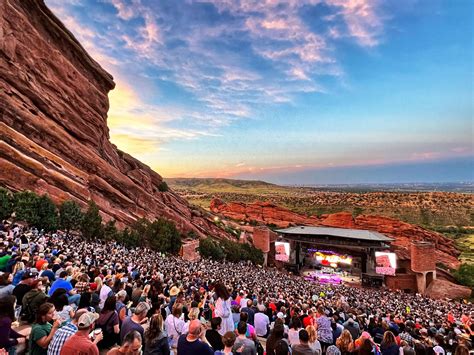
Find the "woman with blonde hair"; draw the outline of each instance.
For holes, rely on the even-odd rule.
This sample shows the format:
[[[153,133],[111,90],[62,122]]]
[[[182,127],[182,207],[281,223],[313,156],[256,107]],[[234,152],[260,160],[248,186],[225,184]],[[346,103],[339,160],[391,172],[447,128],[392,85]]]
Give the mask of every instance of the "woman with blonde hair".
[[[342,355],[343,354],[351,354],[354,350],[354,342],[352,338],[352,336],[349,330],[345,329],[336,341],[336,345],[339,349]]]
[[[195,307],[194,307],[192,308],[191,308],[188,314],[188,316],[189,320],[187,321],[183,327],[182,333],[185,334],[186,334],[189,332],[189,328],[190,322],[197,319],[198,321],[200,312],[199,308]]]
[[[14,275],[12,283],[14,286],[18,285],[22,279],[23,276],[26,271],[25,263],[23,261],[19,261],[14,266],[12,274]]]
[[[321,345],[317,338],[317,333],[316,328],[312,325],[310,325],[306,327],[306,331],[308,332],[309,338],[308,344],[310,348],[314,351],[315,355],[320,355],[322,354],[322,350]]]

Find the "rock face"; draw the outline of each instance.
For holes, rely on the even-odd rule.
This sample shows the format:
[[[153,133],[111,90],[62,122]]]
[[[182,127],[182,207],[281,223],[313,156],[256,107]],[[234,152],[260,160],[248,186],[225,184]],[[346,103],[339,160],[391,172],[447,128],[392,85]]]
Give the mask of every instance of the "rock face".
[[[426,293],[429,297],[438,299],[442,298],[459,299],[470,298],[472,291],[469,287],[458,285],[446,280],[440,279],[434,279],[427,288]]]
[[[157,189],[163,178],[147,166],[126,153],[119,150],[110,142],[107,124],[108,92],[114,88],[113,78],[93,60],[74,37],[40,0],[0,0],[0,184],[14,190],[28,189],[41,194],[48,193],[56,203],[72,198],[84,207],[90,198],[97,203],[105,220],[115,219],[120,226],[128,225],[139,217],[153,218],[161,216],[174,221],[183,234],[193,230],[198,236],[209,235],[227,237],[226,233],[217,227],[199,211],[192,210],[187,202],[172,191],[162,193]]]
[[[252,204],[236,203],[226,203],[217,199],[212,199],[210,207],[212,211],[228,217],[248,222],[255,221],[265,224],[274,224],[279,227],[286,227],[290,225],[316,225],[334,227],[370,230],[379,232],[395,239],[392,246],[398,257],[405,260],[410,259],[410,242],[415,241],[429,241],[435,244],[435,260],[452,268],[458,268],[460,264],[458,257],[460,253],[454,245],[454,241],[438,233],[426,230],[420,227],[391,218],[369,215],[361,215],[355,218],[349,213],[345,212],[323,215],[319,218],[314,216],[306,217],[269,203],[257,202]]]

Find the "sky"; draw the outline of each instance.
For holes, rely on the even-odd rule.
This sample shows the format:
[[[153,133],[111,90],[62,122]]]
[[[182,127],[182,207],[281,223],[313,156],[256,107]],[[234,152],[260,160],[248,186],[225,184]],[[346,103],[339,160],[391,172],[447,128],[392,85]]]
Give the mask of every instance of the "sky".
[[[116,88],[109,93],[110,107],[107,120],[112,142],[148,165],[164,177],[215,177],[257,179],[283,184],[424,182],[474,181],[473,108],[473,25],[474,1],[466,0],[213,0],[209,1],[171,0],[46,0],[46,4],[76,37],[93,58],[115,77]]]

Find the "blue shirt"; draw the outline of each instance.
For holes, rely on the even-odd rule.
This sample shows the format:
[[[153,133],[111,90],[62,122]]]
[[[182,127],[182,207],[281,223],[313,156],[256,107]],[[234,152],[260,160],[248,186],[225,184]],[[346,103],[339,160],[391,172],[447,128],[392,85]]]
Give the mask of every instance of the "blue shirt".
[[[69,281],[62,279],[57,279],[52,285],[48,293],[49,296],[51,296],[54,292],[56,290],[60,288],[61,288],[65,289],[68,293],[73,289],[72,285]]]

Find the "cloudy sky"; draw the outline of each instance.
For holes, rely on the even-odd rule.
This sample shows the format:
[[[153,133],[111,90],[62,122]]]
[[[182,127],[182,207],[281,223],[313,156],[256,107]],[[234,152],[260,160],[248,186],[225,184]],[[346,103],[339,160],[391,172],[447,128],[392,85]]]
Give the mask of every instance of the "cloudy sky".
[[[111,139],[119,148],[137,157],[165,177],[219,177],[260,179],[281,183],[324,183],[446,181],[473,180],[473,2],[469,0],[287,0],[214,0],[208,1],[172,0],[46,0],[47,4],[74,34],[95,60],[114,76],[117,86],[109,95],[111,106],[108,119]]]

